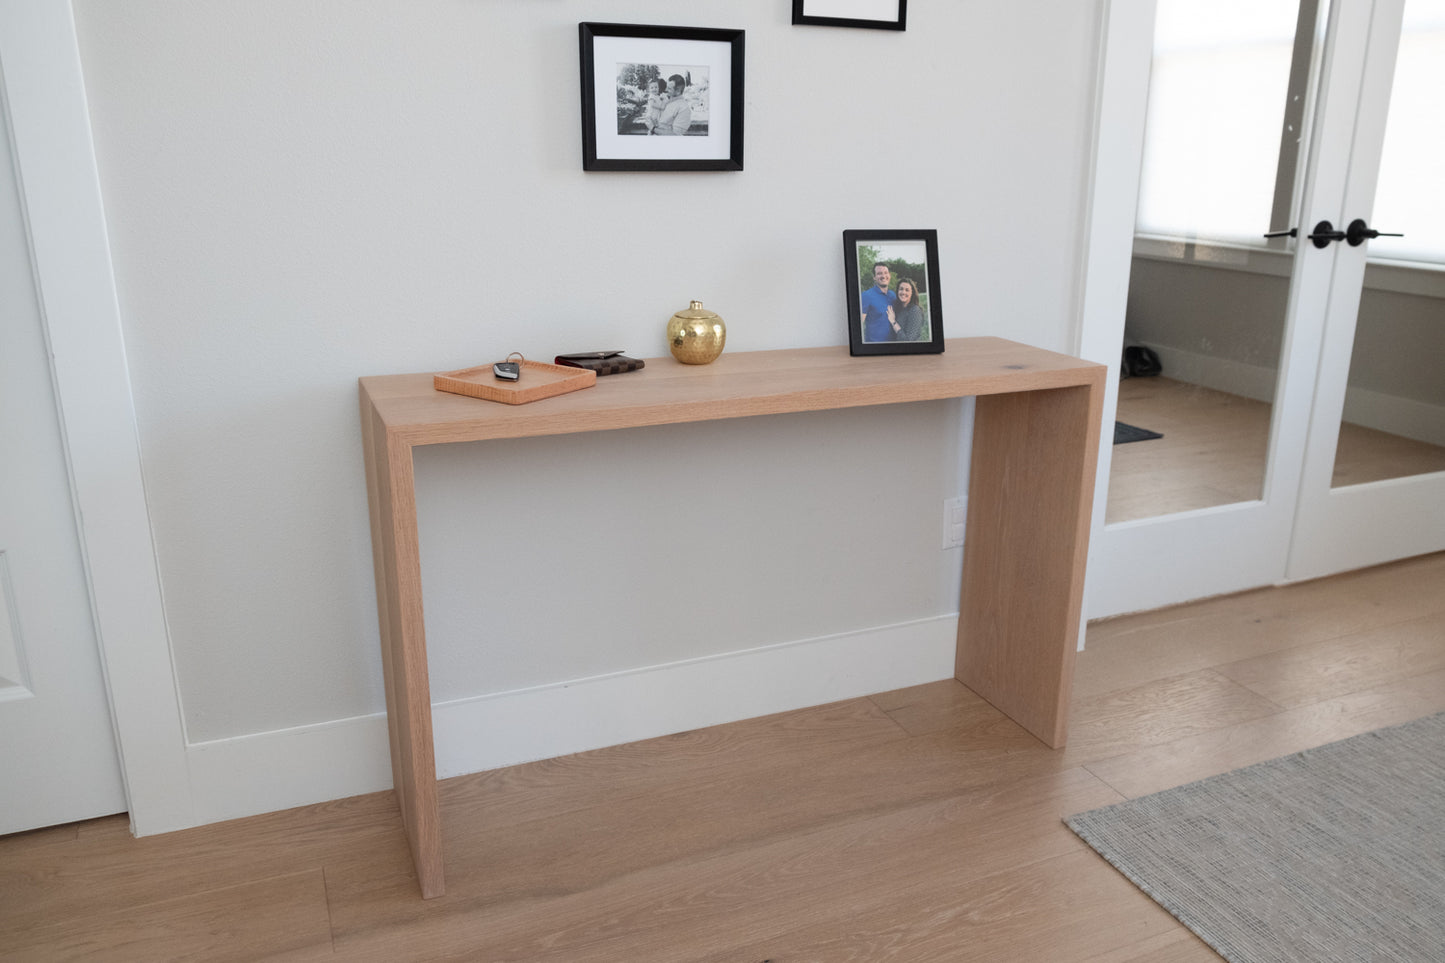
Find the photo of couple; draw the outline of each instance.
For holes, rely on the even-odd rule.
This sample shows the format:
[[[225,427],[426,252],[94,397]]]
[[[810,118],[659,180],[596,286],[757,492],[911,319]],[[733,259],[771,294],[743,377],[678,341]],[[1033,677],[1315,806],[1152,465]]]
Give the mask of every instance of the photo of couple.
[[[709,128],[708,91],[708,67],[695,66],[619,63],[617,67],[617,118],[619,135],[665,136],[707,136]]]
[[[858,243],[856,250],[859,276],[861,339],[864,344],[929,342],[933,340],[929,305],[926,243],[921,240],[897,243]]]

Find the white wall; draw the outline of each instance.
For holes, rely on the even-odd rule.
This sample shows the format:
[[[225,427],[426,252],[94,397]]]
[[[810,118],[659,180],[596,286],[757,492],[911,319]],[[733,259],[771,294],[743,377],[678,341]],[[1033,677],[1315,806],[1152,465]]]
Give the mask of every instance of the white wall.
[[[520,351],[536,359],[564,350],[620,347],[655,357],[670,313],[698,297],[728,320],[730,351],[846,343],[840,237],[844,228],[937,227],[947,335],[995,334],[1063,351],[1075,343],[1099,3],[915,4],[906,33],[791,26],[785,0],[650,2],[155,0],[75,0],[77,26],[116,272],[166,610],[202,819],[242,814],[386,785],[380,666],[355,394],[358,375],[457,368]],[[773,709],[903,682],[869,674],[905,636],[922,638],[906,672],[947,676],[960,553],[939,550],[942,499],[959,490],[960,405],[940,403],[434,450],[419,457],[418,482],[434,697],[462,705],[517,704],[552,684],[659,666],[689,665],[697,688],[746,686],[722,667],[788,646],[846,660],[831,688],[817,689],[811,662],[783,663],[766,699],[730,711]],[[747,30],[746,169],[735,174],[600,174],[581,171],[576,22],[583,20],[735,27]],[[464,741],[440,713],[437,739],[445,773],[580,747],[562,740],[538,745],[504,724]],[[658,711],[595,738],[631,738],[715,720],[654,692]]]

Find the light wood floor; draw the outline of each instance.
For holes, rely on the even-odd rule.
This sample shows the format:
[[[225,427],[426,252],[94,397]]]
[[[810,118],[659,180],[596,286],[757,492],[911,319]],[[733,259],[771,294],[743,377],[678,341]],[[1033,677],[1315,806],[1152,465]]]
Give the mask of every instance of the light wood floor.
[[[1445,709],[1445,553],[1286,588],[1261,590],[1095,624],[1078,665],[1069,748],[1051,751],[952,680],[448,781],[442,787],[448,894],[432,902],[419,900],[392,794],[385,792],[136,841],[117,817],[0,838],[0,955],[9,960],[406,960],[778,963],[861,961],[1002,961],[1186,963],[1218,957],[1074,837],[1060,821],[1063,816]]]
[[[1117,418],[1125,423],[1163,433],[1163,438],[1114,446],[1106,520],[1111,523],[1261,498],[1264,479],[1271,411],[1269,404],[1161,377],[1123,379],[1120,383]],[[1445,470],[1445,448],[1350,424],[1343,424],[1331,483],[1337,487],[1384,479]]]

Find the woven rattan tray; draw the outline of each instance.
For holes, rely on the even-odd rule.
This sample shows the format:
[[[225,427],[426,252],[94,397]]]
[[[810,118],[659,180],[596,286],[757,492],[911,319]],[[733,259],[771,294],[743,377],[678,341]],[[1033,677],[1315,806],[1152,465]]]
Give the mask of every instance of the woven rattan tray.
[[[439,390],[507,404],[519,405],[593,386],[597,379],[596,371],[525,360],[521,363],[521,377],[516,383],[496,379],[490,364],[433,375],[434,387]]]

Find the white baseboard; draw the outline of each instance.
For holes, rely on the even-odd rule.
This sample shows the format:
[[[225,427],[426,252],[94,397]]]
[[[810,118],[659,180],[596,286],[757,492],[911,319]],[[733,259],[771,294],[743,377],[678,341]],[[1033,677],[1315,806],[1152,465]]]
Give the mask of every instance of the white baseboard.
[[[950,678],[953,674],[957,615],[953,614],[867,630],[794,642],[440,704],[433,711],[438,776],[442,778],[583,751]],[[187,750],[197,825],[388,789],[391,785],[386,719],[379,714],[190,745]]]
[[[1150,342],[1139,342],[1155,351],[1160,359],[1165,377],[1260,401],[1272,401],[1277,379],[1277,369],[1197,353],[1182,349]]]
[[[391,788],[388,735],[385,715],[379,714],[188,745],[186,751],[194,808],[194,825],[201,825]]]
[[[1347,388],[1343,415],[1345,422],[1440,446],[1445,446],[1445,407],[1361,388]]]
[[[1348,387],[1343,415],[1345,422],[1436,445],[1445,445],[1445,407],[1367,389]],[[1201,354],[1154,343],[1144,343],[1159,355],[1165,377],[1268,403],[1273,399],[1277,376],[1276,369]]]

